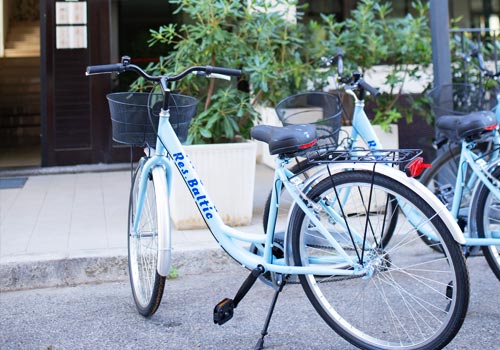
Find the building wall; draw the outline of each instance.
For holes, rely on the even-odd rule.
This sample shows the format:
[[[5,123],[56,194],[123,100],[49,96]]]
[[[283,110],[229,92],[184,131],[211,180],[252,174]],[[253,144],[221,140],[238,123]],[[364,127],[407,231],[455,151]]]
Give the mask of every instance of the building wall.
[[[9,22],[9,0],[0,0],[0,19],[2,22],[0,26],[0,57],[4,57],[4,48],[6,40],[7,33]]]

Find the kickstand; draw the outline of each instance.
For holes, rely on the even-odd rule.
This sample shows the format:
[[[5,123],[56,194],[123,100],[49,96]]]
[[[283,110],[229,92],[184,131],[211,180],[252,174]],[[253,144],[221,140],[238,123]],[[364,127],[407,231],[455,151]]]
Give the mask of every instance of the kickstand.
[[[270,322],[279,294],[282,290],[286,283],[288,277],[287,275],[284,279],[282,274],[276,274],[276,289],[274,294],[273,299],[268,312],[264,326],[261,332],[261,336],[256,345],[255,346],[255,350],[262,350],[264,347],[264,338],[268,333],[268,329]]]

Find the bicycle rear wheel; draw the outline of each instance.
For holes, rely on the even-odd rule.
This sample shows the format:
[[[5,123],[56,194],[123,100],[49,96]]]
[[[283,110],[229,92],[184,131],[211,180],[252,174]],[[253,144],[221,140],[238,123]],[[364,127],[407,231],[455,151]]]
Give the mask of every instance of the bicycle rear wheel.
[[[448,228],[426,201],[411,189],[396,181],[383,175],[366,171],[348,171],[335,174],[319,183],[308,193],[308,197],[319,205],[314,206],[316,217],[334,238],[365,272],[363,277],[299,275],[300,282],[308,298],[316,310],[331,328],[352,344],[363,349],[441,349],[455,336],[463,322],[468,308],[469,286],[468,273],[460,246],[454,241]],[[346,269],[354,269],[341,256],[299,207],[295,207],[291,217],[290,230],[293,260],[295,265],[302,266],[323,263]],[[445,254],[429,250],[419,237],[417,229],[433,230]],[[387,217],[392,215],[400,216],[391,239],[386,243],[382,238]],[[351,190],[349,200],[340,210],[336,195],[347,189]],[[401,210],[388,211],[388,197],[396,201]],[[416,216],[409,222],[402,213],[410,213]],[[360,242],[355,233],[365,238]],[[336,218],[328,213],[340,213]]]
[[[144,204],[139,226],[137,232],[133,232],[133,223],[137,213],[137,204],[139,193],[139,184],[142,172],[142,161],[134,176],[130,195],[129,206],[128,245],[128,257],[129,275],[133,296],[137,310],[141,315],[148,317],[154,314],[160,304],[165,284],[165,276],[159,275],[157,271],[159,236],[167,233],[168,228],[163,220],[157,219],[168,214],[168,206],[158,206],[158,197],[167,195],[165,177],[161,178],[162,171],[153,176],[153,172],[144,175],[148,177],[144,191]]]
[[[480,191],[478,197],[476,216],[476,221],[479,238],[496,238],[500,240],[500,198],[498,198],[483,184],[481,184],[481,188],[477,189]],[[483,246],[481,247],[485,257],[490,267],[498,279],[500,280],[500,245],[492,245],[490,246]],[[493,175],[499,182],[500,178],[500,168],[497,168],[493,174]]]

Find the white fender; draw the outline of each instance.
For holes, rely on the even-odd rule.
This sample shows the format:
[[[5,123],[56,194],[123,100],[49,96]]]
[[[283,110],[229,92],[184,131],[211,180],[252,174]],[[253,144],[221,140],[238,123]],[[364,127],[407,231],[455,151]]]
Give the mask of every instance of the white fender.
[[[162,166],[157,166],[152,169],[152,174],[154,181],[156,187],[157,185],[157,190],[164,192],[163,195],[156,196],[158,212],[157,214],[158,226],[158,249],[157,272],[162,276],[167,276],[170,270],[171,256],[171,235],[170,230],[171,230],[168,198],[167,181],[165,170]]]
[[[444,204],[428,189],[417,180],[409,177],[403,172],[393,167],[382,164],[377,164],[375,168],[377,172],[401,183],[417,194],[430,205],[450,231],[455,241],[460,244],[465,244],[465,239],[461,230],[454,218]],[[358,170],[373,171],[374,167],[373,163],[331,163],[329,166],[330,172],[333,174],[345,171],[354,170]],[[305,182],[303,192],[307,192],[312,186],[328,176],[328,172],[325,167],[311,176]],[[296,205],[295,202],[289,212],[290,215]],[[288,218],[288,226],[290,218]]]

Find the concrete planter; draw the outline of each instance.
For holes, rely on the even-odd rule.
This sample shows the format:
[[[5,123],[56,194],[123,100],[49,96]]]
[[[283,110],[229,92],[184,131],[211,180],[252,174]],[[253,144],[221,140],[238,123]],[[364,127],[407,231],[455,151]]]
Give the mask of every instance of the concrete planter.
[[[231,226],[249,225],[252,218],[255,174],[256,144],[252,142],[237,143],[205,145],[195,145],[185,146],[186,152],[190,157],[213,202],[217,207],[218,211],[225,223]],[[192,199],[191,195],[177,171],[174,171],[171,199],[171,218],[176,228],[182,230],[202,228],[207,227]]]

